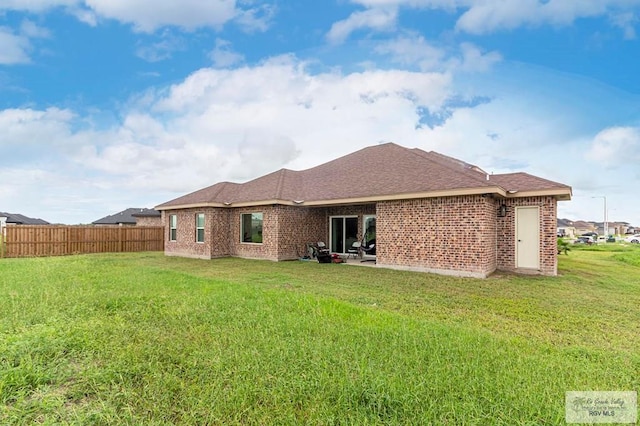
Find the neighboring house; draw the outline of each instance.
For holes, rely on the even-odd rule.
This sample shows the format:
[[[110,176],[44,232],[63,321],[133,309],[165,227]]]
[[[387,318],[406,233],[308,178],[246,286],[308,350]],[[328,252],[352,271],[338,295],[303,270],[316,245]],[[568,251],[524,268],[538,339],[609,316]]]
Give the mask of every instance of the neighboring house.
[[[149,227],[158,226],[163,226],[161,212],[154,209],[148,209],[139,209],[139,211],[132,214],[132,215],[136,220],[136,225],[139,226],[151,226]]]
[[[576,230],[574,226],[573,227],[573,222],[567,219],[557,219],[557,235],[563,237],[575,238],[576,234]]]
[[[138,224],[138,218],[146,217],[150,217],[154,214],[160,216],[160,213],[152,209],[140,208],[129,208],[127,209],[112,215],[96,220],[91,224],[104,226],[109,225],[115,225],[119,226],[126,225],[134,225]],[[157,224],[152,226],[162,226],[161,220],[158,220]]]
[[[307,243],[324,241],[333,253],[345,254],[353,241],[375,242],[377,266],[484,278],[496,270],[553,275],[557,273],[556,222],[558,200],[570,200],[572,192],[571,187],[524,173],[489,175],[477,167],[440,154],[387,143],[366,148],[313,168],[300,171],[283,169],[242,184],[222,182],[159,205],[166,228],[165,255],[207,258],[231,256],[264,259],[277,261],[295,259],[307,253]]]
[[[37,218],[32,218],[19,214],[14,214],[10,213],[0,212],[0,217],[6,217],[6,225],[50,225],[50,223],[44,220]]]
[[[596,232],[598,228],[592,223],[594,222],[589,222],[582,220],[577,220],[573,222],[573,227],[576,228],[576,235],[582,235],[587,233],[588,232]]]

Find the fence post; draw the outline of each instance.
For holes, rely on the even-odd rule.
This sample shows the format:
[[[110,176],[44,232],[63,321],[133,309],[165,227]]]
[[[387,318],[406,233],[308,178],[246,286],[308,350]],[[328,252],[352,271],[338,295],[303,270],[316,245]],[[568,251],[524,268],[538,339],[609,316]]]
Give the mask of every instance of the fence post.
[[[119,224],[118,237],[118,252],[122,252],[123,250],[122,237],[123,227],[122,223]]]
[[[70,229],[67,225],[67,227],[64,227],[64,239],[65,245],[64,250],[64,254],[71,254],[71,248],[72,244],[70,240]]]
[[[6,235],[5,231],[6,225],[7,217],[3,216],[0,216],[0,258],[4,258]]]

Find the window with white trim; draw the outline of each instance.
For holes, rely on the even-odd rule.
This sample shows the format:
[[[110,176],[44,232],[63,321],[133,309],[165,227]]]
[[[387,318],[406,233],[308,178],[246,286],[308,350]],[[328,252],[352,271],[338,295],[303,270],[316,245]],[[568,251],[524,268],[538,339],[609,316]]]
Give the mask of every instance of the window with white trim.
[[[203,213],[200,213],[196,214],[196,242],[200,243],[204,242],[205,234],[205,214]]]
[[[251,213],[241,214],[241,242],[248,243],[262,243],[263,221],[263,213],[258,212],[256,213]]]
[[[177,237],[177,215],[169,215],[169,228],[170,232],[169,239],[171,241],[176,241]]]

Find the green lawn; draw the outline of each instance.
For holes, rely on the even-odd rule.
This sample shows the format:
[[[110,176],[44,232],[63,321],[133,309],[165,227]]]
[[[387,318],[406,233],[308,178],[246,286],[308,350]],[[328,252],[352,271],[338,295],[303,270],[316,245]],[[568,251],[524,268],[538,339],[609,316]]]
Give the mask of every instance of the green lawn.
[[[640,390],[640,247],[575,248],[560,257],[560,277],[522,277],[503,273],[479,280],[334,264],[223,259],[208,261],[166,257],[158,253],[95,255],[29,259],[0,259],[0,424],[352,424],[517,425],[564,424],[564,395],[569,390]]]

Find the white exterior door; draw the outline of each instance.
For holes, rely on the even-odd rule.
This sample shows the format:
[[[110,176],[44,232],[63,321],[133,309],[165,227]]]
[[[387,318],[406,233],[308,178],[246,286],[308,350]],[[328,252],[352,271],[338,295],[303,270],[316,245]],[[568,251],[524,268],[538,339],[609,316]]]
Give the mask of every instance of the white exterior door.
[[[516,268],[522,268],[539,269],[539,249],[540,245],[539,224],[539,207],[535,206],[531,207],[516,207]]]

